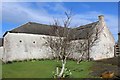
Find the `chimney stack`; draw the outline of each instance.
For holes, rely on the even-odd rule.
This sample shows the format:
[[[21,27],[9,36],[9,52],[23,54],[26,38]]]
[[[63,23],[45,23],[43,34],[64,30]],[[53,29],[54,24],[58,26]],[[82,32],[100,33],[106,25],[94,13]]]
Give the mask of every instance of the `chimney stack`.
[[[101,16],[98,16],[99,21],[104,21],[104,15],[99,15]]]

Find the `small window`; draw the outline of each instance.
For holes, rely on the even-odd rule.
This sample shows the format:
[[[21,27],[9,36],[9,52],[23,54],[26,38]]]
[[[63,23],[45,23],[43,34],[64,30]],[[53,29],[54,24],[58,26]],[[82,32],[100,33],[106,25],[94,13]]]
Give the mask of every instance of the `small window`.
[[[35,43],[35,41],[32,42]]]
[[[18,42],[23,42],[21,40]]]

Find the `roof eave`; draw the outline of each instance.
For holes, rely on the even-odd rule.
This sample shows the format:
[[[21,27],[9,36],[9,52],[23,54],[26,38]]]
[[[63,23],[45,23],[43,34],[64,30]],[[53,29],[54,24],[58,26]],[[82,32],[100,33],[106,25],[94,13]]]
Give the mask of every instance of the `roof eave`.
[[[6,31],[3,35],[2,37],[6,37],[4,36],[9,32],[11,31]]]
[[[117,34],[120,35],[120,32]]]

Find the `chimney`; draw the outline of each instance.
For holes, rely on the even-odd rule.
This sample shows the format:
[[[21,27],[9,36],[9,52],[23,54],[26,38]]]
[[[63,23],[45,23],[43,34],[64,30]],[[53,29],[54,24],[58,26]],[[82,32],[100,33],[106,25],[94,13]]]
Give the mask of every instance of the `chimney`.
[[[99,21],[104,21],[104,15],[99,15],[101,16],[98,16]]]

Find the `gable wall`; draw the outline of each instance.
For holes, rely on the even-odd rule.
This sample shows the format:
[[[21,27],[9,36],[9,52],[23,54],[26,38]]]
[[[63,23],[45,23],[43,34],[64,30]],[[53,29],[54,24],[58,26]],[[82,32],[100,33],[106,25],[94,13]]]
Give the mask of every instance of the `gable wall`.
[[[108,28],[105,22],[103,21],[99,21],[98,27],[101,28],[103,27],[103,29],[101,33],[100,34],[100,38],[99,36],[98,43],[94,46],[92,47],[90,56],[92,57],[90,58],[94,58],[96,60],[101,59],[114,57],[114,49],[115,41],[112,34],[111,33]]]

